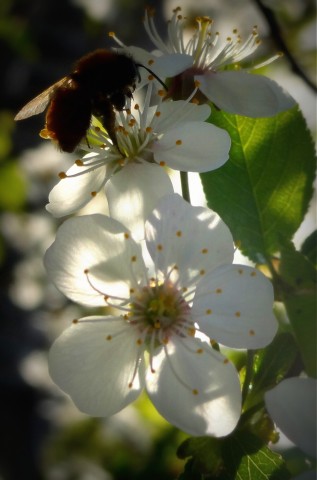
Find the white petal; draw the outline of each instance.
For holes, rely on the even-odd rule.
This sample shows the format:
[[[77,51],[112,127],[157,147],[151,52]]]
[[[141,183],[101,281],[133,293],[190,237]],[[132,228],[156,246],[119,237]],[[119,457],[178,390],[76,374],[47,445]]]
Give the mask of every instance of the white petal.
[[[286,436],[307,454],[316,457],[316,399],[316,393],[317,383],[316,379],[310,378],[294,378],[285,379],[274,388],[265,394],[266,405],[269,412],[274,421]]]
[[[229,134],[224,130],[208,123],[198,122],[187,122],[166,132],[162,138],[155,145],[153,149],[156,162],[163,162],[171,168],[182,171],[201,172],[211,171],[223,165],[228,159],[231,142]]]
[[[89,215],[69,219],[59,228],[55,241],[46,253],[44,261],[49,275],[58,288],[71,300],[87,305],[95,305],[106,306],[104,295],[113,295],[124,298],[129,298],[131,285],[143,274],[144,266],[140,248],[130,236],[126,238],[127,229],[116,220],[100,215]],[[133,257],[137,260],[133,262],[133,270],[131,266]],[[89,276],[84,272],[89,268]]]
[[[241,406],[241,398],[240,385],[237,373],[232,364],[208,345],[200,353],[196,352],[200,345],[197,341],[174,337],[172,342],[167,343],[168,358],[163,350],[153,359],[154,373],[149,370],[146,375],[146,388],[153,403],[159,412],[171,423],[187,433],[193,435],[201,435],[224,436],[230,433],[235,427],[239,419]]]
[[[179,195],[175,194],[162,198],[146,223],[145,231],[148,250],[157,267],[163,272],[168,271],[171,266],[177,265],[180,279],[184,288],[192,279],[200,276],[202,270],[208,272],[225,263],[231,263],[233,259],[233,241],[230,231],[217,214],[206,208],[200,207],[193,207],[186,202]]]
[[[98,168],[90,172],[82,174],[76,177],[66,178],[60,180],[56,186],[52,190],[49,195],[49,202],[46,206],[47,211],[57,218],[71,214],[75,212],[87,204],[100,189],[105,181],[106,173],[105,168]],[[67,172],[68,175],[73,175],[83,171],[83,167],[79,167],[74,164]]]
[[[200,89],[208,99],[209,99],[219,108],[227,112],[235,114],[257,118],[258,117],[269,117],[293,107],[296,103],[291,96],[287,93],[275,82],[264,76],[255,74],[250,74],[243,71],[222,71],[220,72],[209,72],[201,76],[194,77],[200,82]]]
[[[52,378],[57,385],[71,397],[75,404],[82,412],[95,416],[109,416],[119,411],[138,397],[143,387],[144,377],[144,359],[140,361],[136,335],[134,330],[120,318],[106,317],[88,317],[80,320],[67,329],[54,343],[49,354],[49,371]],[[133,378],[136,365],[139,360],[137,375]],[[133,380],[132,388],[129,388],[129,383]],[[113,336],[111,340],[107,339],[109,335]]]
[[[174,101],[164,101],[157,110],[161,113],[155,123],[155,129],[156,133],[164,133],[169,130],[185,123],[194,121],[203,122],[210,116],[211,110],[210,106],[206,104],[200,105],[180,100],[181,101]]]
[[[144,226],[145,220],[156,204],[159,198],[165,195],[173,192],[173,188],[172,183],[168,175],[163,168],[152,164],[129,164],[109,180],[106,186],[106,193],[108,201],[110,215],[114,218],[120,221],[129,228],[135,238],[140,239],[144,239]]]
[[[193,59],[191,55],[182,54],[178,53],[170,54],[163,55],[159,57],[151,57],[154,61],[150,68],[153,66],[153,70],[157,73],[158,72],[159,76],[163,78],[163,79],[176,76],[191,67],[193,63]]]
[[[211,338],[225,345],[235,348],[262,348],[272,341],[277,330],[277,323],[272,310],[274,298],[272,284],[261,272],[250,267],[239,265],[229,265],[218,268],[210,274],[202,278],[197,287],[192,309],[193,316],[199,324],[201,330]]]

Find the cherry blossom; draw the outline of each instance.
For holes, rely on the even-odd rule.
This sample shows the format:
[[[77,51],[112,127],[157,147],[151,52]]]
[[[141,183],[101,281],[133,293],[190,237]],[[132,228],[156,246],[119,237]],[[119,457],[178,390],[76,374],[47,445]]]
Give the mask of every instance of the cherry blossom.
[[[158,411],[172,424],[192,435],[225,436],[234,429],[240,417],[241,403],[241,391],[238,373],[233,364],[219,350],[219,343],[235,348],[262,348],[272,340],[276,332],[277,323],[272,312],[273,292],[271,283],[262,273],[251,267],[232,264],[234,251],[232,237],[227,227],[215,213],[203,207],[192,207],[179,196],[173,194],[161,198],[157,206],[149,216],[145,226],[145,244],[136,242],[127,228],[112,218],[97,214],[72,218],[64,222],[58,231],[56,239],[45,255],[45,263],[49,276],[55,284],[68,298],[85,306],[104,307],[104,312],[76,320],[53,344],[49,357],[50,374],[57,385],[69,395],[80,410],[90,415],[107,417],[119,411],[136,399],[144,388]]]

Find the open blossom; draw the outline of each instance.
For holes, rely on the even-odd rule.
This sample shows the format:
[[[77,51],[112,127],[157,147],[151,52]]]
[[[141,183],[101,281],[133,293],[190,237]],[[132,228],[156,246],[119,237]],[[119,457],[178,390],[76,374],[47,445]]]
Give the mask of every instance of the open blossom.
[[[260,44],[259,37],[255,26],[248,38],[243,42],[237,30],[233,30],[233,35],[221,43],[220,33],[213,30],[213,21],[208,17],[196,17],[197,28],[192,36],[187,40],[186,33],[186,18],[181,15],[180,8],[177,8],[168,24],[168,37],[165,42],[159,34],[155,25],[153,12],[150,8],[146,10],[144,24],[147,32],[156,49],[152,55],[135,47],[129,47],[127,50],[142,63],[150,66],[160,78],[171,78],[170,93],[173,98],[179,98],[193,88],[194,80],[199,81],[199,88],[201,93],[218,107],[229,113],[253,117],[269,117],[295,106],[295,101],[275,82],[262,75],[252,75],[241,66],[240,62],[253,54]],[[276,55],[266,61],[251,68],[259,68],[276,59],[281,55]],[[124,45],[112,34],[115,40],[122,46]]]
[[[221,166],[227,161],[231,142],[228,133],[224,130],[205,122],[211,113],[208,105],[200,105],[190,102],[192,96],[185,101],[163,101],[163,92],[159,92],[157,105],[150,105],[153,83],[150,81],[142,109],[138,104],[131,104],[131,108],[117,113],[116,135],[120,151],[110,140],[105,130],[99,127],[91,130],[89,137],[89,147],[83,145],[89,152],[66,172],[60,174],[61,180],[50,193],[47,210],[57,217],[71,214],[86,205],[104,186],[109,206],[110,215],[130,227],[130,220],[136,222],[139,217],[143,221],[153,208],[157,200],[162,196],[173,192],[171,180],[163,167],[184,171],[202,172],[212,170]]]
[[[109,416],[119,411],[136,399],[144,388],[158,411],[171,423],[189,434],[223,436],[229,434],[235,427],[240,416],[241,392],[238,374],[235,368],[213,345],[219,342],[233,348],[261,348],[268,344],[275,335],[277,324],[272,312],[273,290],[270,282],[258,271],[250,267],[232,264],[234,250],[230,231],[216,214],[205,208],[191,206],[175,193],[162,198],[147,220],[145,227],[145,246],[137,243],[126,228],[118,221],[102,215],[81,216],[69,219],[60,227],[55,241],[46,254],[45,265],[52,280],[67,297],[86,306],[111,307],[109,314],[86,317],[75,321],[53,344],[49,357],[49,367],[52,378],[72,399],[80,410],[94,416]]]

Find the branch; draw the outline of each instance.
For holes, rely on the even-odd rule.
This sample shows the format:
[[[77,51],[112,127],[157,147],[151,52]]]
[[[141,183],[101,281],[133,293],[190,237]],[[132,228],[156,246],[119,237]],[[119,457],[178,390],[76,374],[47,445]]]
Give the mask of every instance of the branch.
[[[296,74],[315,92],[317,92],[317,87],[308,77],[304,71],[300,66],[289,49],[284,40],[281,34],[279,26],[274,14],[271,9],[262,4],[262,0],[254,0],[267,22],[270,29],[271,35],[279,50],[281,50],[288,61],[289,61],[292,71]]]

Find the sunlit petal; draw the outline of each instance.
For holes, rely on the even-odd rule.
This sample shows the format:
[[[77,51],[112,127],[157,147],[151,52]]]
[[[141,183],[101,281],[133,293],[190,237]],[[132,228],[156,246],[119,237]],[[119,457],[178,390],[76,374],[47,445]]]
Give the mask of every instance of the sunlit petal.
[[[90,415],[107,417],[119,411],[138,397],[143,387],[144,369],[144,359],[139,357],[139,352],[134,333],[129,326],[120,318],[106,317],[86,317],[71,325],[54,343],[49,354],[49,371],[52,378],[57,385],[70,396],[75,404],[81,411]],[[134,374],[136,363],[138,367],[138,373]],[[133,379],[133,385],[129,385]]]
[[[192,435],[203,435],[224,436],[230,433],[236,425],[240,416],[241,402],[240,384],[236,370],[224,357],[209,346],[205,349],[200,349],[199,344],[195,344],[187,339],[183,339],[175,337],[172,342],[167,345],[168,357],[163,350],[154,358],[153,363],[155,374],[148,370],[146,377],[146,389],[153,403],[161,414],[172,424]]]
[[[202,331],[210,337],[225,345],[236,348],[261,348],[271,342],[277,330],[277,323],[272,310],[274,297],[272,285],[262,273],[250,267],[239,265],[229,265],[217,269],[209,275],[204,276],[197,286],[193,307],[193,315],[199,319],[199,325]]]
[[[195,78],[200,82],[200,89],[208,99],[212,101],[219,108],[229,113],[257,118],[258,117],[269,117],[293,107],[295,103],[291,96],[287,93],[275,82],[266,77],[259,75],[250,74],[243,71],[221,71],[217,72],[207,72]]]
[[[144,266],[139,246],[125,233],[129,231],[115,220],[101,215],[90,215],[70,219],[61,226],[57,234],[56,240],[46,253],[45,258],[45,265],[51,278],[56,285],[68,298],[85,305],[96,305],[105,306],[105,296],[110,294],[123,298],[129,298],[130,293],[129,289],[143,273]],[[132,256],[136,260],[131,269],[131,260]]]
[[[146,223],[146,233],[147,247],[158,268],[162,271],[168,271],[172,265],[178,265],[178,273],[183,286],[187,285],[194,277],[199,279],[207,272],[212,271],[220,265],[231,263],[233,259],[233,241],[230,231],[218,215],[206,208],[200,207],[191,207],[178,195],[173,195],[162,198]]]
[[[145,220],[153,209],[159,199],[163,196],[173,192],[173,188],[172,183],[168,175],[163,168],[156,165],[144,164],[139,165],[135,164],[128,165],[117,174],[107,183],[106,188],[110,215],[124,224],[133,232],[134,238],[144,239],[144,226]]]
[[[163,163],[176,170],[190,171],[195,172],[204,172],[213,170],[223,165],[228,160],[231,142],[229,134],[226,131],[208,123],[192,122],[187,122],[186,124],[175,127],[168,131],[160,141],[155,145],[154,154],[155,160],[159,163]],[[196,148],[198,144],[200,148]]]
[[[49,202],[45,208],[55,217],[62,217],[73,213],[81,208],[89,202],[101,188],[105,181],[106,172],[104,168],[99,168],[87,173],[82,174],[84,168],[75,165],[68,170],[67,175],[75,175],[80,173],[80,175],[78,176],[61,179],[57,185],[52,189],[49,195]]]

